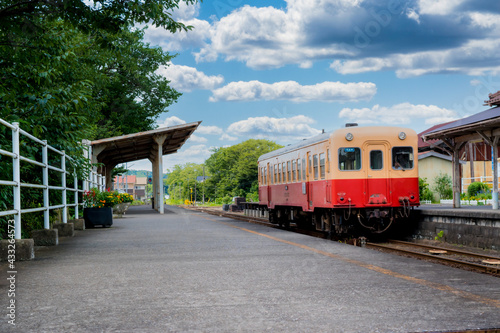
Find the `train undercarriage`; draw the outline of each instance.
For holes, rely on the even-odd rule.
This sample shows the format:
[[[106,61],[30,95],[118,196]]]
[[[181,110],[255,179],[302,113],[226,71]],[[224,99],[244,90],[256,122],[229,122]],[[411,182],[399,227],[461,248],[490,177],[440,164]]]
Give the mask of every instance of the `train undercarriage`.
[[[387,232],[401,221],[407,220],[410,216],[412,208],[409,205],[404,207],[363,208],[329,208],[317,209],[313,212],[306,212],[298,207],[276,207],[273,209],[269,209],[269,222],[289,229],[291,223],[295,223],[298,228],[309,230],[314,230],[337,235],[358,235],[383,234]]]

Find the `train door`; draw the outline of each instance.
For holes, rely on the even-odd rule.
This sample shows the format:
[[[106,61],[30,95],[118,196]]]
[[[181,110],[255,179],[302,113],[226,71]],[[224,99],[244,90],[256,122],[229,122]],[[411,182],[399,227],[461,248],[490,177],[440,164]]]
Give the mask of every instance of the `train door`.
[[[382,142],[372,142],[368,141],[364,148],[365,155],[364,159],[368,164],[366,167],[367,172],[366,185],[366,193],[365,200],[368,205],[377,205],[390,203],[390,196],[388,192],[389,187],[388,185],[389,179],[388,178],[390,165],[389,164],[389,150],[387,145]]]
[[[272,194],[271,188],[273,188],[269,185],[273,184],[273,169],[272,171],[273,166],[269,163],[267,163],[267,173],[268,171],[267,178],[267,202],[268,208],[271,204],[271,192]]]
[[[312,194],[312,176],[311,172],[312,168],[312,156],[311,152],[307,152],[306,161],[307,165],[306,172],[306,191],[307,203],[307,207],[309,210],[312,209],[312,199],[313,201]]]

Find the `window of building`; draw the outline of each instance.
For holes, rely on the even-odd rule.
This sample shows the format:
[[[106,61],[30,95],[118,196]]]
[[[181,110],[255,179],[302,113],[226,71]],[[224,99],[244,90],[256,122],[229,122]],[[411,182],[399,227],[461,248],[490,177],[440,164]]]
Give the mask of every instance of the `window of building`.
[[[379,170],[383,169],[383,152],[380,150],[374,150],[370,151],[370,168],[373,170]]]
[[[320,177],[321,179],[325,179],[325,153],[321,153],[320,155],[319,153],[320,170]]]
[[[413,149],[412,147],[393,147],[392,152],[392,158],[393,168],[399,170],[412,169],[414,164],[414,160]]]
[[[318,155],[315,154],[313,157],[313,163],[314,175],[314,179],[317,180],[318,178],[318,165],[319,167],[318,162]]]
[[[350,148],[340,148],[338,152],[339,152],[339,169],[343,171],[357,170],[361,170],[361,152],[360,148],[348,147]]]

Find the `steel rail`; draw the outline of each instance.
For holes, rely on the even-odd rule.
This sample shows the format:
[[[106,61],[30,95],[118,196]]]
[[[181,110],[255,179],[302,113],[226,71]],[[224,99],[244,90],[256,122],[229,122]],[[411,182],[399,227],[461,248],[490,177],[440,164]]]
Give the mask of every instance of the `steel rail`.
[[[428,249],[434,249],[446,251],[451,254],[462,255],[479,258],[491,259],[496,260],[500,260],[500,257],[494,256],[488,256],[490,255],[476,253],[465,251],[447,248],[445,247],[439,247],[422,244],[415,243],[396,240],[389,240],[386,242],[397,244],[412,246]]]
[[[365,247],[377,248],[387,250],[408,254],[413,256],[425,258],[443,262],[456,264],[464,266],[485,272],[489,272],[493,271],[497,273],[500,271],[500,268],[497,267],[474,263],[464,261],[450,258],[442,257],[430,254],[403,249],[393,247],[385,245],[367,242]]]

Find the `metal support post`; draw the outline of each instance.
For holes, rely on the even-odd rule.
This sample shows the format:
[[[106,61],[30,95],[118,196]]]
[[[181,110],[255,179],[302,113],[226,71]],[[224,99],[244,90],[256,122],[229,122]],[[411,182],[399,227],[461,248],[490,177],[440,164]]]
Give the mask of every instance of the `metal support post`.
[[[498,196],[498,143],[498,139],[500,138],[496,137],[493,139],[492,150],[492,162],[493,180],[492,201],[492,209],[497,210],[499,209]]]
[[[42,163],[45,165],[43,169],[43,184],[45,187],[43,190],[43,197],[45,210],[44,211],[44,229],[50,229],[49,208],[50,204],[49,203],[49,192],[48,163],[48,151],[47,142],[48,141],[44,140],[44,144],[42,147]]]
[[[79,212],[78,187],[78,180],[76,170],[74,170],[74,194],[75,212],[75,219],[79,219]]]
[[[62,205],[64,205],[62,215],[62,223],[67,223],[67,219],[68,209],[67,204],[66,175],[66,155],[64,150],[62,151],[61,160],[61,168],[63,171],[61,175],[61,181],[63,189],[62,192]]]
[[[15,239],[21,239],[21,202],[20,169],[20,134],[19,123],[16,122],[12,124],[15,127],[12,131],[12,144],[13,154],[15,154],[15,157],[13,157],[13,180],[16,184],[13,188],[13,199],[14,209],[18,214],[14,215]]]

